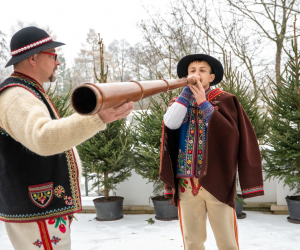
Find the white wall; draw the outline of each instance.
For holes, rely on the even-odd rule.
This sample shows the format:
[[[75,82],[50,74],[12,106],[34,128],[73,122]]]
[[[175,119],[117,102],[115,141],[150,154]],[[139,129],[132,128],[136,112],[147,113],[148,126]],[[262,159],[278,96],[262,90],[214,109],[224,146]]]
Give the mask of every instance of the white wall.
[[[152,202],[149,203],[149,197],[153,195],[153,183],[147,183],[147,179],[144,179],[133,170],[132,171],[132,176],[127,180],[117,185],[117,190],[113,191],[117,194],[116,195],[124,197],[124,205],[141,206],[152,206]],[[261,203],[268,202],[274,202],[278,205],[286,205],[285,197],[288,195],[293,195],[294,191],[290,191],[288,186],[283,187],[283,182],[276,179],[274,180],[272,179],[264,182],[264,187],[265,195],[247,199],[246,202],[257,202]],[[82,178],[81,188],[82,192],[82,195],[85,195],[84,184],[84,178]],[[90,195],[98,195],[94,192],[90,192]],[[114,195],[112,191],[109,195]],[[89,185],[91,188],[91,181]]]
[[[149,197],[154,195],[153,194],[153,183],[148,183],[147,185],[147,179],[144,179],[133,170],[132,171],[132,176],[128,178],[128,180],[117,185],[117,190],[115,190],[117,196],[121,196],[124,197],[124,205],[143,206],[147,206],[151,205],[152,207],[152,202],[149,203]]]
[[[288,195],[294,195],[294,193],[292,190],[291,192],[288,186],[285,186],[284,188],[282,181],[277,181],[277,205],[287,205],[285,198]]]

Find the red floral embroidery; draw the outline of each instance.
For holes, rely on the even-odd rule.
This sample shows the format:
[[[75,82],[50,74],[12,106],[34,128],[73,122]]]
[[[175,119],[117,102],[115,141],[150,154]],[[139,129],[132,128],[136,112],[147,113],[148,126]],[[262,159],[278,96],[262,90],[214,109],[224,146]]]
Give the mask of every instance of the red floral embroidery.
[[[179,179],[179,183],[181,192],[184,193],[185,192],[185,188],[187,188],[188,181],[183,179]]]
[[[202,154],[202,150],[199,150],[198,153],[201,154]]]
[[[194,130],[191,130],[191,134],[194,134]]]
[[[62,216],[64,217],[59,217],[54,219],[50,219],[48,222],[48,224],[52,225],[55,224],[54,227],[56,228],[58,227],[61,232],[64,233],[66,232],[66,227],[65,227],[67,219],[67,216]]]
[[[192,154],[192,150],[188,150],[188,154]]]
[[[51,225],[55,223],[55,219],[51,219],[48,221],[48,225],[49,224]]]
[[[66,228],[62,223],[59,227],[59,230],[63,233],[67,232],[66,231]]]

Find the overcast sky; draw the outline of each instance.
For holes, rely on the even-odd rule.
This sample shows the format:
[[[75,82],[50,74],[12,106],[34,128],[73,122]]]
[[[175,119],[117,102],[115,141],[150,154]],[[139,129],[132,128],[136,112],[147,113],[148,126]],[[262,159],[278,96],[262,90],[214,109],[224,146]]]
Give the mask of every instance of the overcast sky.
[[[141,32],[137,29],[136,25],[139,20],[147,18],[147,14],[143,6],[152,6],[159,10],[163,10],[163,12],[167,12],[167,7],[170,0],[50,0],[0,0],[0,30],[7,35],[7,43],[9,44],[11,36],[11,28],[19,20],[27,24],[34,22],[41,27],[49,26],[57,36],[57,40],[67,44],[62,47],[67,61],[68,67],[72,66],[74,57],[76,57],[81,47],[81,44],[84,43],[89,29],[92,28],[100,34],[107,46],[114,39],[125,39],[132,45],[142,40]]]

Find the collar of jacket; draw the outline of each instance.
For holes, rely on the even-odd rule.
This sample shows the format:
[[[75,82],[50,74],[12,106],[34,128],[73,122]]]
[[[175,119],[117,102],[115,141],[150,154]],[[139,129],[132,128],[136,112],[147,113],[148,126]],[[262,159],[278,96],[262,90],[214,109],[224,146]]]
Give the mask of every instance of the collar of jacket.
[[[13,78],[22,80],[22,79],[34,85],[36,88],[44,93],[45,93],[45,91],[42,85],[43,84],[41,84],[36,80],[35,79],[30,77],[30,76],[24,74],[16,71],[14,71],[11,75],[10,77]]]

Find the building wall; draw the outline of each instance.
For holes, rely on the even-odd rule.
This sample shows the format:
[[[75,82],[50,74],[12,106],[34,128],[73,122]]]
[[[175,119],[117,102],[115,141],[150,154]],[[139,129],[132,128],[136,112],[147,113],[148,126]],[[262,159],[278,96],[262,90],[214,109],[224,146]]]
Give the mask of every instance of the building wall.
[[[117,190],[113,191],[115,192],[117,196],[120,196],[124,197],[124,205],[141,206],[147,206],[151,205],[152,207],[152,202],[149,200],[152,195],[153,197],[153,183],[147,183],[147,179],[144,179],[133,170],[132,171],[132,175],[128,180],[117,185]]]

